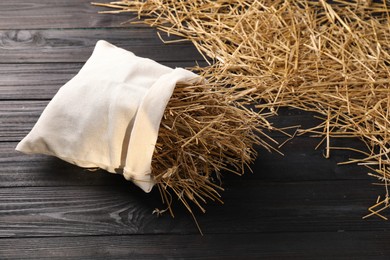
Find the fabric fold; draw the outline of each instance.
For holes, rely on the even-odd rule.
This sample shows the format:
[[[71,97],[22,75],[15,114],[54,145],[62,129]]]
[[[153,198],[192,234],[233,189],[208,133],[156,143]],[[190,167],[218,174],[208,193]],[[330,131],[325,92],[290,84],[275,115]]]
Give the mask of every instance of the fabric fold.
[[[16,150],[29,154],[44,154],[54,156],[81,167],[90,168],[98,167],[113,173],[122,173],[126,179],[132,181],[146,192],[150,191],[154,184],[151,172],[151,164],[162,116],[177,83],[181,82],[185,83],[200,78],[196,74],[181,68],[172,69],[149,59],[139,57],[128,51],[101,40],[97,43],[91,56],[75,77],[61,87],[42,113],[36,124],[27,136],[17,145]]]

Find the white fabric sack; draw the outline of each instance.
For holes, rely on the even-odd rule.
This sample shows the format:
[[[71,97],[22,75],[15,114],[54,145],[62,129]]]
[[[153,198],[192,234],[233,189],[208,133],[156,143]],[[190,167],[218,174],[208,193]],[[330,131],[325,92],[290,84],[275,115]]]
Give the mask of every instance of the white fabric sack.
[[[157,139],[159,127],[164,111],[176,84],[180,82],[189,82],[199,77],[195,74],[180,68],[172,69],[148,59],[139,57],[130,52],[112,45],[104,41],[99,41],[96,46],[91,56],[76,76],[62,87],[50,102],[29,134],[17,145],[16,150],[29,154],[37,153],[55,156],[70,163],[83,167],[90,168],[98,167],[113,173],[122,173],[127,180],[131,180],[146,192],[150,191],[154,184],[151,174],[151,162]]]

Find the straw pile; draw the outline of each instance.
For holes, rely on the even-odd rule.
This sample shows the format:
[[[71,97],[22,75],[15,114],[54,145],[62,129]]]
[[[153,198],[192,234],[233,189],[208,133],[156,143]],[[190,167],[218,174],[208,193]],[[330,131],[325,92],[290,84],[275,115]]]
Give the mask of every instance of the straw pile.
[[[389,74],[390,22],[389,4],[385,1],[377,3],[368,0],[344,1],[332,1],[332,5],[322,0],[318,1],[224,0],[199,0],[195,1],[175,0],[129,1],[125,0],[102,5],[115,9],[107,12],[137,12],[143,22],[170,34],[177,35],[192,42],[208,61],[210,65],[204,68],[198,68],[214,87],[228,89],[226,95],[238,95],[242,92],[246,102],[254,102],[260,109],[268,109],[276,114],[279,107],[292,107],[316,112],[324,118],[323,123],[314,128],[301,131],[323,136],[323,142],[326,146],[326,158],[332,149],[331,138],[344,137],[360,138],[367,145],[367,150],[361,152],[363,158],[353,159],[346,163],[357,163],[369,167],[371,174],[385,185],[385,196],[369,209],[371,213],[386,218],[379,213],[390,206],[388,187],[390,172],[389,160],[390,138],[389,108],[390,104]]]
[[[206,83],[190,85],[177,85],[165,111],[160,127],[159,134],[152,162],[152,173],[156,181],[164,202],[168,204],[168,208],[173,216],[171,205],[171,191],[175,194],[191,213],[191,204],[195,204],[204,212],[203,205],[207,199],[221,201],[219,193],[222,189],[218,183],[221,171],[242,174],[255,157],[256,153],[253,146],[257,145],[270,146],[259,137],[267,135],[258,128],[261,123],[256,113],[244,107],[234,99],[239,97],[228,96],[224,90],[215,90]]]

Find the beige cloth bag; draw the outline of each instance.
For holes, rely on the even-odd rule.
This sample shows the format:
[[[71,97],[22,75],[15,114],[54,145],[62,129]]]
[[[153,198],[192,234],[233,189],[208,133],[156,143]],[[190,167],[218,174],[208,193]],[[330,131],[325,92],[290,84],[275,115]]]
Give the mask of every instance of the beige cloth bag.
[[[90,168],[98,167],[113,173],[122,173],[127,180],[131,180],[146,192],[150,191],[154,184],[151,174],[151,162],[158,135],[159,126],[165,109],[177,82],[188,82],[199,78],[196,74],[180,68],[172,69],[145,58],[138,57],[130,52],[112,45],[104,41],[99,41],[96,46],[91,56],[76,76],[64,85],[50,102],[29,134],[17,145],[16,150],[29,154],[37,153],[55,156],[70,163],[83,167]]]

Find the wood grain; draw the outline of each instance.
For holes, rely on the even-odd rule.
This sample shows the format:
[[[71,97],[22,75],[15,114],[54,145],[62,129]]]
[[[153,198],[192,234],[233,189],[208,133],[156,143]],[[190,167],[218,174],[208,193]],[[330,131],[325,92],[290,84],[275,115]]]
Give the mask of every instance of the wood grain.
[[[55,0],[2,0],[0,3],[0,29],[20,29],[47,28],[84,28],[107,27],[121,27],[123,22],[127,21],[132,17],[128,14],[124,15],[102,15],[97,13],[107,9],[103,8],[90,6],[90,0],[69,0],[65,1]]]
[[[49,102],[49,101],[53,96],[60,86],[53,86],[53,89],[49,89],[47,93],[41,93],[43,99],[33,100],[28,99],[26,100],[8,100],[6,99],[0,102],[0,119],[2,124],[0,124],[0,141],[18,141],[26,135],[38,119],[40,115]],[[315,125],[316,123],[312,114],[296,110],[283,109],[279,111],[279,115],[271,120],[274,125],[278,127],[290,126],[295,125],[299,125],[304,128]],[[17,86],[11,89],[15,89],[15,95],[19,95],[23,92],[25,92],[27,97],[33,98],[38,96],[41,94],[33,88],[35,86],[26,86],[22,85],[20,88]],[[287,136],[276,131],[266,132],[273,137],[279,137],[283,136],[287,140]],[[59,77],[60,82],[61,81],[65,80]],[[292,134],[296,129],[292,129]]]
[[[36,63],[32,64],[0,64],[0,76],[2,80],[0,82],[0,100],[31,100],[36,99],[40,100],[44,99],[48,100],[52,98],[59,88],[74,76],[82,67],[83,63]]]
[[[244,176],[238,176],[228,173],[224,173],[223,181],[230,180],[238,180],[243,179],[249,182],[255,180],[285,182],[341,180],[374,180],[366,174],[367,169],[360,166],[338,166],[336,162],[344,160],[349,154],[344,151],[340,152],[336,152],[332,159],[324,159],[321,152],[313,152],[314,141],[312,138],[300,137],[295,140],[299,145],[293,143],[287,144],[284,150],[285,154],[283,157],[275,153],[271,154],[263,150],[259,150],[259,156],[252,166],[253,174],[248,169]],[[102,170],[94,172],[90,172],[84,169],[70,164],[50,156],[40,155],[25,155],[14,150],[16,146],[17,142],[0,142],[0,187],[26,187],[43,186],[47,187],[54,186],[113,185],[117,185],[124,181],[121,176],[108,173]]]
[[[159,38],[155,30],[151,28],[136,28],[132,27],[127,29],[78,29],[48,30],[0,30],[0,63],[21,63],[54,62],[85,62],[90,55],[97,41],[103,39],[113,44],[131,51],[139,56],[152,59],[158,61],[186,61],[203,60],[202,56],[197,52],[195,47],[189,43],[173,44],[163,44]]]
[[[176,215],[174,219],[167,215],[158,218],[151,214],[153,209],[162,207],[157,190],[148,195],[130,183],[125,182],[112,186],[50,187],[0,188],[0,237],[69,236],[126,234],[175,234],[198,233],[193,221],[184,209],[176,204],[175,211]],[[366,207],[376,199],[375,193],[377,190],[367,181],[332,181],[287,183],[239,180],[227,182],[225,186],[227,190],[224,194],[225,205],[211,204],[207,207],[207,214],[195,213],[205,234],[219,233],[223,234],[295,232],[322,232],[383,230],[388,224],[378,219],[362,220],[362,216],[367,213]]]
[[[390,238],[389,232],[315,232],[293,233],[259,233],[250,235],[246,234],[209,234],[203,237],[199,235],[148,235],[128,236],[124,235],[106,236],[67,237],[15,239],[0,239],[0,258],[7,259],[133,259],[301,259],[355,259],[359,260],[376,259],[386,259],[390,252],[387,244]]]
[[[320,139],[303,136],[292,140],[279,149],[285,156],[274,153],[270,153],[261,148],[258,149],[259,157],[252,166],[254,174],[249,174],[249,178],[258,179],[283,181],[310,180],[349,179],[367,179],[368,169],[354,165],[340,166],[336,163],[347,161],[351,158],[357,158],[361,155],[347,151],[332,151],[330,159],[324,159],[324,147],[314,150]],[[53,184],[53,178],[52,171],[58,171],[64,174],[59,180],[68,184],[69,180],[65,181],[68,171],[74,171],[81,174],[83,170],[76,168],[70,168],[63,164],[58,164],[44,156],[29,156],[16,153],[14,149],[16,142],[21,140],[31,129],[49,101],[45,100],[26,101],[0,101],[0,117],[2,122],[0,130],[0,152],[4,156],[1,161],[4,166],[0,170],[0,174],[8,181],[3,181],[1,185],[5,186],[22,185],[20,186],[31,185],[30,173],[38,183],[35,185]],[[291,125],[302,121],[307,124],[313,121],[310,114],[295,110],[281,110],[278,117],[273,121],[277,125],[279,120],[285,123],[289,120]],[[363,150],[363,144],[359,140],[341,139],[331,139],[331,145],[338,147],[354,146]],[[268,133],[281,144],[287,137],[272,132]],[[21,182],[23,176],[29,177]],[[18,167],[12,167],[16,162]],[[92,180],[85,180],[92,183]]]
[[[30,131],[49,101],[33,101],[29,102],[11,101],[1,101],[0,104],[0,141],[19,141]]]
[[[368,169],[354,165],[337,166],[337,163],[348,161],[351,158],[359,158],[359,154],[344,150],[336,150],[331,153],[331,158],[327,160],[323,157],[324,151],[323,146],[316,150],[315,148],[320,140],[304,136],[295,138],[279,149],[285,156],[274,153],[272,154],[259,147],[259,156],[257,161],[252,167],[254,172],[259,173],[253,178],[259,178],[279,180],[294,180],[298,179],[302,180],[341,179],[361,179],[367,178]],[[16,142],[21,140],[30,131],[49,101],[48,100],[22,101],[4,101],[0,102],[0,116],[2,124],[0,124],[0,141],[5,142]],[[314,122],[312,114],[296,110],[281,109],[278,117],[273,118],[273,123],[278,126],[300,124],[307,127]],[[331,145],[335,147],[354,147],[360,149],[364,149],[363,143],[356,139],[331,139]],[[281,144],[288,138],[277,132],[269,132],[268,134],[274,138]],[[34,173],[38,175],[40,170],[45,177],[48,170],[43,167]],[[6,144],[2,153],[13,153]],[[26,161],[30,161],[29,157],[24,157]]]
[[[0,187],[16,187],[43,186],[47,187],[54,186],[64,186],[117,185],[124,181],[123,177],[118,175],[112,174],[102,170],[92,172],[65,162],[59,159],[50,156],[40,155],[25,155],[14,150],[17,143],[13,142],[0,142]]]
[[[0,64],[0,100],[38,100],[51,99],[62,85],[63,85],[75,75],[80,70],[84,63],[47,63],[17,64]],[[159,63],[172,68],[181,67],[185,68],[197,65],[194,61],[163,61]],[[198,62],[203,66],[205,62]]]

